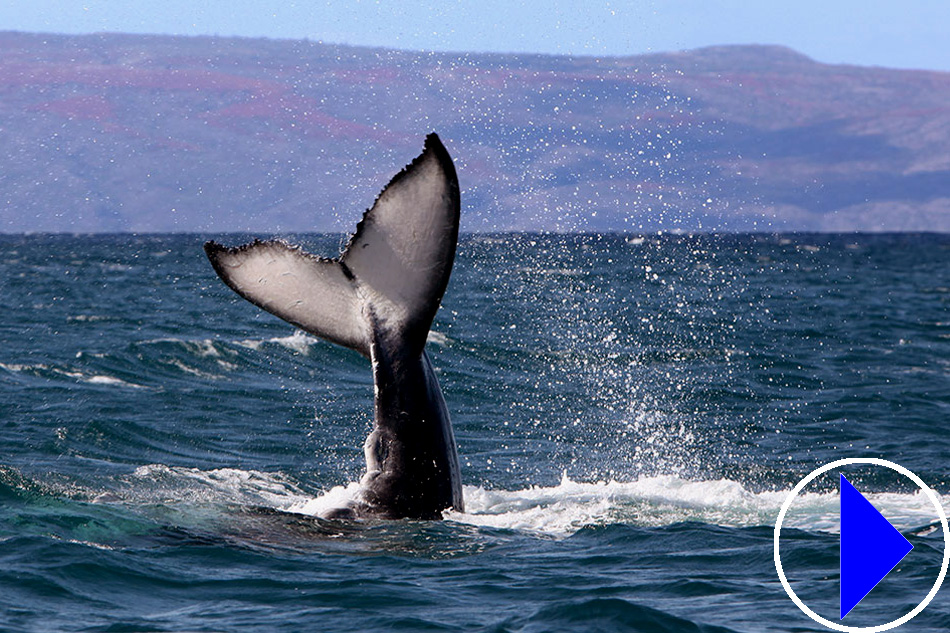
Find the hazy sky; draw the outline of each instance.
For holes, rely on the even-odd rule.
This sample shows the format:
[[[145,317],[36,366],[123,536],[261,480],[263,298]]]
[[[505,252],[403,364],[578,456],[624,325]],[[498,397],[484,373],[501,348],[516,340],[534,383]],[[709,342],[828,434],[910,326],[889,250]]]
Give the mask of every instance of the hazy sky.
[[[610,2],[574,0],[462,0],[420,1],[316,0],[307,2],[224,0],[3,0],[0,4],[0,30],[69,33],[105,31],[194,35],[208,34],[279,38],[306,38],[331,42],[415,49],[466,51],[507,51],[593,55],[622,55],[693,48],[715,44],[758,43],[787,45],[823,62],[950,70],[950,0],[883,1],[879,0],[615,0]]]

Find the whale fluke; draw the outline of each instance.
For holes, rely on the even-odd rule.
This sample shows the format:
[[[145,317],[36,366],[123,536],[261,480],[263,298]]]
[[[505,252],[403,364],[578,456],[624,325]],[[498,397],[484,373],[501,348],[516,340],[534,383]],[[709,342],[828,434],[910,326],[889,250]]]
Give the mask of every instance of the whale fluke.
[[[446,508],[462,509],[460,469],[448,411],[424,347],[428,333],[451,275],[458,237],[460,206],[459,186],[453,162],[437,135],[427,136],[423,153],[393,178],[362,218],[342,254],[336,259],[319,258],[280,240],[259,241],[230,249],[210,240],[204,248],[216,272],[228,286],[252,303],[310,333],[359,352],[372,360],[375,390],[374,428],[364,447],[368,469],[361,482],[360,502],[353,512],[393,518],[439,518]]]

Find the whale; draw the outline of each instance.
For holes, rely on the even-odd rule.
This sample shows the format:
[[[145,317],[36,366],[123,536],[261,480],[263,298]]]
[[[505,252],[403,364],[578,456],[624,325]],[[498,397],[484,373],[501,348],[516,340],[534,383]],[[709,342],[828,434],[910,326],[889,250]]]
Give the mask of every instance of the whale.
[[[464,511],[459,459],[448,408],[424,345],[449,281],[457,248],[460,212],[460,187],[452,159],[436,133],[427,135],[422,153],[392,178],[360,220],[340,256],[332,258],[319,257],[280,239],[259,240],[232,248],[211,240],[203,247],[220,280],[244,299],[306,332],[358,352],[370,361],[374,386],[373,427],[364,444],[366,468],[355,497],[345,506],[321,513],[321,519],[440,519],[446,510]]]

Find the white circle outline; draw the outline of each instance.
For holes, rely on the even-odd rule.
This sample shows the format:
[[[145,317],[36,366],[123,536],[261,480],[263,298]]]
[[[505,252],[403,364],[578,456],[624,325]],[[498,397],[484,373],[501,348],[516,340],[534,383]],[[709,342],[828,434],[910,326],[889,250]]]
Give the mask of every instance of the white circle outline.
[[[780,581],[791,600],[807,615],[816,622],[834,630],[852,633],[878,633],[900,626],[919,614],[930,602],[939,590],[946,576],[950,562],[950,527],[945,512],[936,494],[915,474],[901,465],[879,458],[844,458],[825,465],[811,472],[792,489],[782,506],[774,530],[773,558]],[[869,464],[886,467],[908,477],[926,493],[936,510],[942,526],[944,542],[944,554],[939,575],[928,595],[912,610],[901,617],[890,622],[876,626],[862,627],[843,625],[826,619],[813,611],[795,594],[786,577],[781,562],[779,549],[780,533],[784,518],[793,501],[803,488],[820,475],[838,467],[855,464]]]

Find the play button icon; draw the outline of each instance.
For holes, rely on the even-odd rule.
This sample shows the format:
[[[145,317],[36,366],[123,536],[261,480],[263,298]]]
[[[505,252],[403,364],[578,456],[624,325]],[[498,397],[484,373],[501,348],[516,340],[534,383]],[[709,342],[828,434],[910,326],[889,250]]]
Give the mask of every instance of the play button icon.
[[[875,457],[840,459],[817,468],[802,479],[789,493],[781,507],[776,521],[773,537],[773,557],[776,571],[783,588],[791,600],[812,620],[832,630],[854,633],[881,633],[908,622],[921,612],[935,597],[950,567],[950,525],[939,497],[920,477],[899,464]],[[840,620],[834,621],[823,617],[810,608],[796,593],[784,571],[780,549],[782,527],[785,517],[796,498],[809,484],[829,471],[857,465],[880,467],[897,472],[916,484],[933,506],[943,536],[944,546],[939,572],[930,590],[914,608],[889,622],[870,626],[853,626],[842,623],[842,619],[860,602],[902,561],[913,548],[910,544],[846,478],[840,477],[840,587]],[[914,552],[918,563],[930,555],[926,552]]]
[[[913,549],[913,545],[844,477],[840,474],[840,618],[842,619]]]

